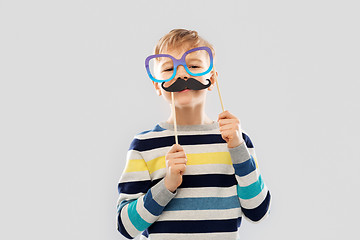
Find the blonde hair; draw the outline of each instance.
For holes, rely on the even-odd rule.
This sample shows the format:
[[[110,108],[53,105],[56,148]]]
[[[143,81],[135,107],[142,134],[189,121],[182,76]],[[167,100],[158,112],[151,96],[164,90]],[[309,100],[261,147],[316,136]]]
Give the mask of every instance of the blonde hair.
[[[214,65],[215,63],[215,51],[213,46],[207,41],[203,38],[198,35],[197,31],[184,29],[173,29],[159,40],[154,49],[154,54],[158,54],[163,53],[167,50],[171,49],[180,48],[185,44],[189,44],[193,47],[195,47],[206,46],[210,48],[212,52],[214,60]]]

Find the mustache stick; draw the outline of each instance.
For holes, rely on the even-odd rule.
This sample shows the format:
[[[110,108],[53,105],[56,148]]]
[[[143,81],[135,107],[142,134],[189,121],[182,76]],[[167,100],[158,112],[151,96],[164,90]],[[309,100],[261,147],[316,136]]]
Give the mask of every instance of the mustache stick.
[[[218,82],[217,78],[218,74],[216,72],[215,75],[216,73],[215,78],[216,84],[220,100],[221,106],[224,113],[224,108],[221,95]]]
[[[178,138],[177,129],[176,116],[175,103],[174,96],[174,92],[180,91],[184,89],[188,87],[188,88],[192,89],[197,90],[205,89],[211,85],[211,82],[208,78],[208,85],[204,85],[202,84],[198,85],[195,79],[190,78],[188,81],[186,81],[182,79],[176,80],[179,81],[177,85],[176,82],[169,87],[168,88],[164,87],[164,81],[162,85],[162,86],[164,90],[169,91],[171,92],[172,104],[172,109],[174,116],[174,127],[175,139],[175,143],[178,144]],[[214,75],[216,83],[222,109],[224,112],[224,108],[221,95],[219,86],[217,78],[217,73],[216,73],[215,77]],[[189,85],[186,86],[186,84],[189,80]],[[173,88],[170,87],[173,86]]]
[[[218,74],[215,70],[214,68],[214,73],[215,71],[214,75],[217,89],[218,89],[219,96],[222,110],[224,111],[222,112],[226,111],[224,109],[224,103],[223,105],[222,100],[220,92],[219,83],[217,79]]]
[[[176,117],[175,107],[174,100],[174,92],[171,92],[172,102],[172,106],[174,117],[174,124],[175,140],[176,144],[178,144],[177,128]]]

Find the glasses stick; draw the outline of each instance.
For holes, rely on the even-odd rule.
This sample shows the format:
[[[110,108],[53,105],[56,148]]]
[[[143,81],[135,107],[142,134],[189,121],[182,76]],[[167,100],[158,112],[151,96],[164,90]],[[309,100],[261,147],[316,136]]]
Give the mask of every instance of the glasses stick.
[[[174,102],[174,92],[171,92],[172,102],[172,106],[174,117],[174,124],[175,140],[176,144],[178,144],[177,128],[176,117],[175,107]]]
[[[215,79],[218,92],[220,100],[221,106],[224,113],[224,108],[221,95],[218,82],[217,77],[217,75],[215,75]]]

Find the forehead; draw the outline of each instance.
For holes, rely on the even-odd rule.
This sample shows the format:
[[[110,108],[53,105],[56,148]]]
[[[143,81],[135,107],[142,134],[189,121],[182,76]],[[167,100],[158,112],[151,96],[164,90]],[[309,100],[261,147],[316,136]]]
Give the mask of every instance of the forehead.
[[[193,44],[189,43],[182,43],[184,44],[180,44],[173,46],[167,46],[169,47],[162,49],[164,50],[160,52],[163,54],[167,54],[171,55],[176,58],[179,59],[182,57],[185,52],[194,48],[198,47]]]
[[[189,46],[185,47],[181,46],[183,47],[175,48],[166,49],[160,53],[163,54],[168,54],[172,56],[177,59],[180,59],[184,54],[186,52],[194,48],[196,48],[196,46]],[[187,59],[194,58],[199,58],[208,56],[205,51],[201,50],[203,51],[196,51],[192,52],[188,55]]]
[[[209,59],[209,56],[203,51],[196,51],[192,52],[186,56],[186,62],[189,63],[189,61],[194,62],[202,62],[206,63]],[[177,59],[181,59],[181,58],[186,51],[190,50],[189,48],[188,50],[178,51],[173,51],[165,52],[165,54],[168,54],[176,58]],[[171,58],[166,57],[164,58],[158,58],[156,62],[157,62],[160,64],[173,64],[173,62],[171,59]]]

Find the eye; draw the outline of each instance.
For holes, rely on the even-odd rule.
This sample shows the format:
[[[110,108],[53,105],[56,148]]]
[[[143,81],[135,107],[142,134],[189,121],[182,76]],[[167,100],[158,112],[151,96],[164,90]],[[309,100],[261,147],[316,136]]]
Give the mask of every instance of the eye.
[[[199,68],[199,66],[193,65],[194,66],[190,66],[190,68]]]
[[[172,71],[173,69],[174,68],[170,68],[163,70],[164,71]]]

